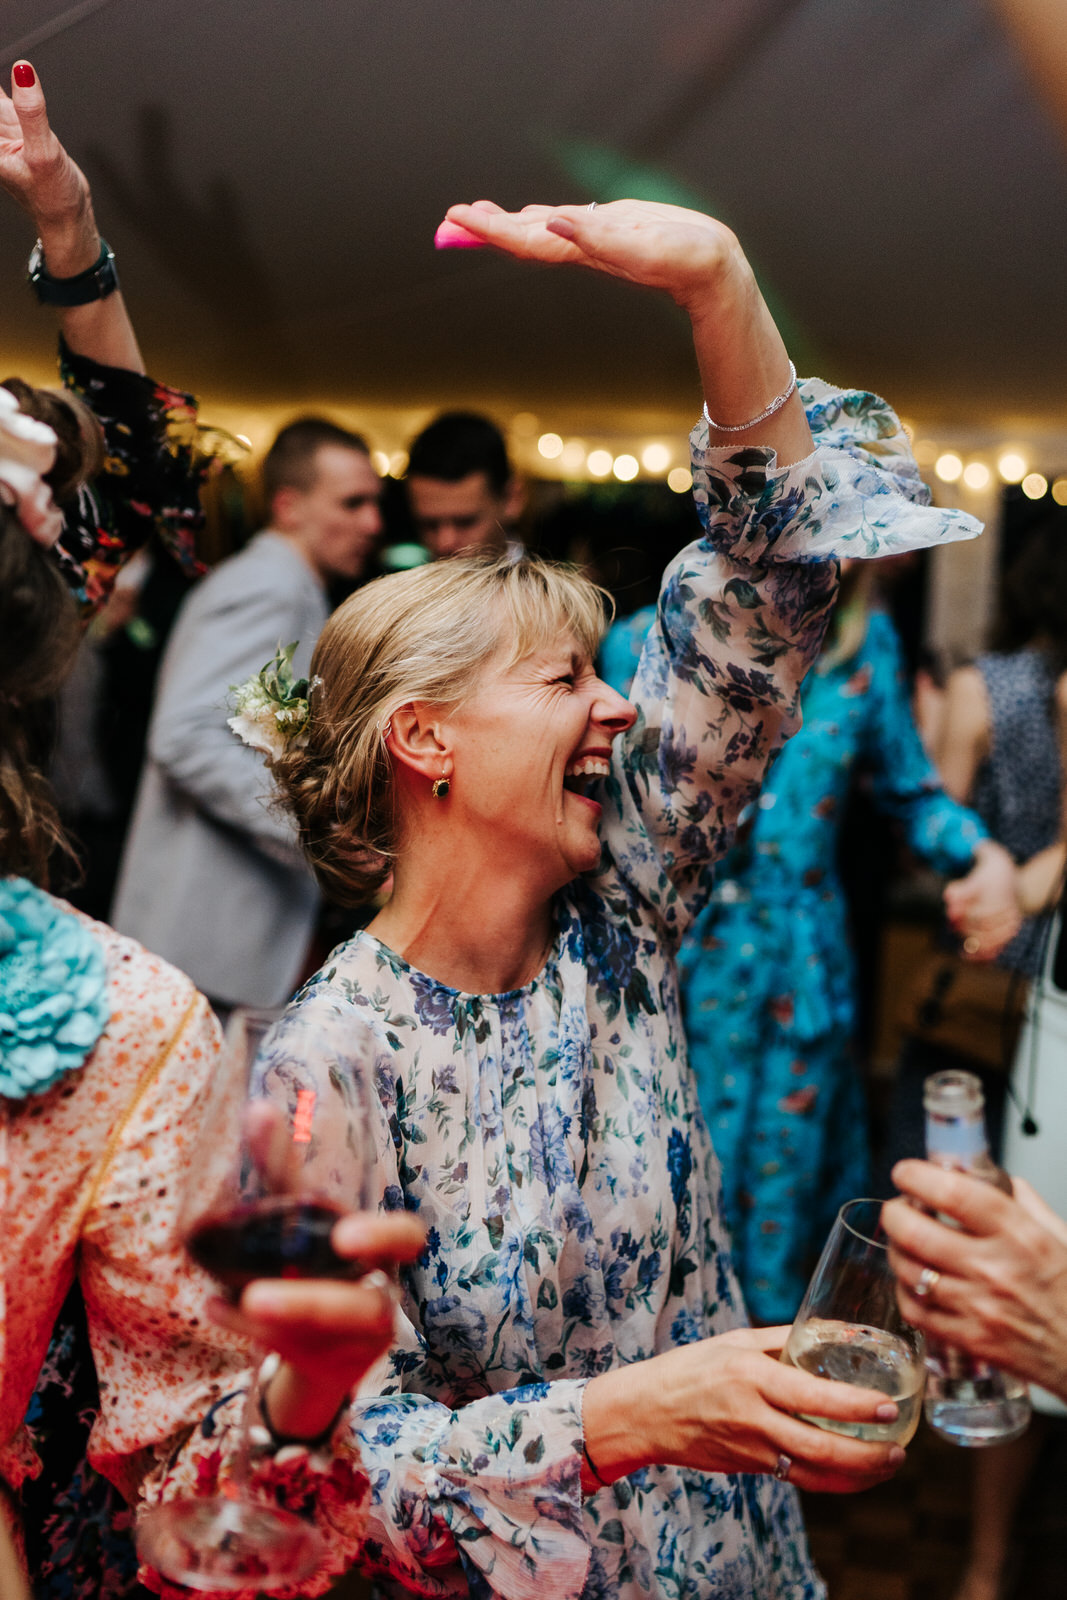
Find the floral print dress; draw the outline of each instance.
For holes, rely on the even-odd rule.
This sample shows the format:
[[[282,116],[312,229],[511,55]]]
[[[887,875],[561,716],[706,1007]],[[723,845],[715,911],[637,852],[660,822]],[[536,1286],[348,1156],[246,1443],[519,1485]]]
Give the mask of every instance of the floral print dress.
[[[380,1206],[415,1210],[429,1228],[429,1247],[404,1277],[400,1333],[373,1394],[366,1385],[353,1410],[372,1499],[360,1564],[384,1593],[566,1600],[570,1597],[705,1596],[723,1600],[813,1600],[825,1591],[809,1560],[795,1492],[771,1478],[652,1466],[582,1498],[582,1391],[591,1376],[739,1325],[745,1318],[720,1219],[719,1175],[686,1063],[673,955],[683,931],[706,897],[740,809],[754,798],[770,754],[797,724],[800,681],[817,654],[836,586],[834,553],[875,554],[975,533],[972,519],[919,506],[924,493],[893,413],[872,395],[842,394],[816,382],[803,388],[818,447],[811,458],[780,470],[770,449],[708,450],[703,426],[693,433],[696,497],[707,532],[670,566],[635,684],[636,724],[618,741],[604,796],[602,867],[557,896],[555,945],[541,974],[509,994],[463,994],[414,969],[365,931],[339,948],[299,995],[279,1026],[278,1047],[287,1056],[308,1012],[339,1012],[365,1039],[375,1078]]]

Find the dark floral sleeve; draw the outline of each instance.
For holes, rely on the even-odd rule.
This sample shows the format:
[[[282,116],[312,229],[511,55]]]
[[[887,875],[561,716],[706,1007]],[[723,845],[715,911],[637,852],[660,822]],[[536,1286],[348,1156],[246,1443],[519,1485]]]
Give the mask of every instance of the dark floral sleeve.
[[[154,530],[188,574],[204,570],[195,555],[195,535],[203,520],[199,492],[207,467],[193,448],[197,418],[195,398],[126,369],[109,367],[73,352],[61,340],[60,367],[63,383],[85,401],[103,425],[106,455],[104,470],[64,508],[64,529],[55,554],[86,619],[105,603],[120,568]]]
[[[665,573],[655,620],[643,650],[631,697],[639,711],[634,727],[618,743],[606,794],[601,891],[637,895],[654,908],[668,941],[675,943],[710,893],[713,863],[728,849],[738,815],[755,798],[770,758],[800,724],[800,685],[820,648],[836,591],[838,558],[881,556],[978,535],[982,525],[961,511],[932,507],[896,415],[877,395],[836,390],[816,379],[800,385],[816,448],[807,459],[779,468],[774,450],[763,446],[709,448],[707,425],[700,423],[691,436],[695,499],[705,535],[678,555]]]

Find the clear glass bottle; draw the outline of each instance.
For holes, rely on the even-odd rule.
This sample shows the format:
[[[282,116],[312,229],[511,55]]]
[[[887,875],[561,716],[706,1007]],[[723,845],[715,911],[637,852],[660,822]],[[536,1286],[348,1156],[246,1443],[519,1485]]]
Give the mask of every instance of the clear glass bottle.
[[[924,1407],[926,1418],[933,1430],[951,1443],[968,1447],[984,1447],[1008,1442],[1024,1434],[1032,1415],[1028,1388],[1024,1380],[973,1358],[959,1350],[928,1338],[926,1347],[927,1383]],[[979,1078],[970,1073],[952,1070],[935,1074],[924,1081],[927,1159],[944,1167],[961,1170],[1011,1193],[1011,1178],[997,1166],[990,1155],[984,1117],[984,1096]]]

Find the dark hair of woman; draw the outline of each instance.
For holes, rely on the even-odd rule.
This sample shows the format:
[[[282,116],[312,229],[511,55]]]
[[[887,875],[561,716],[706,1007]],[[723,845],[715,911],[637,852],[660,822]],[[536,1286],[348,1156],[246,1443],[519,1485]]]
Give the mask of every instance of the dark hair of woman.
[[[18,378],[6,378],[1,385],[14,395],[22,412],[46,424],[54,430],[57,440],[55,464],[44,477],[56,501],[61,504],[70,499],[82,483],[96,476],[104,464],[104,446],[101,428],[92,411],[72,392],[37,388]]]
[[[1067,669],[1067,517],[1051,516],[1033,530],[1022,550],[1008,569],[1003,581],[998,621],[994,638],[994,648],[1005,653],[1036,645],[1047,655],[1052,671],[1057,675]]]
[[[51,700],[67,675],[80,635],[77,613],[61,574],[46,551],[32,542],[10,509],[0,504],[0,874],[25,876],[43,887],[47,881],[49,859],[57,849],[70,854],[49,787],[41,769],[51,724]]]

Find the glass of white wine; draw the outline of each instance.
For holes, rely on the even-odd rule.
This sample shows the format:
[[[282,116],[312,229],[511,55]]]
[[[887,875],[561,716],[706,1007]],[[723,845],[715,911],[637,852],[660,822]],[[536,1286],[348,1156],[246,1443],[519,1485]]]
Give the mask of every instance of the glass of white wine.
[[[822,1428],[862,1439],[906,1444],[914,1436],[921,1410],[925,1377],[923,1336],[903,1320],[897,1307],[885,1236],[880,1227],[881,1200],[859,1199],[846,1203],[839,1212],[792,1327],[781,1360],[811,1374],[880,1391],[896,1402],[899,1415],[893,1423],[855,1423],[811,1415],[804,1418]]]

